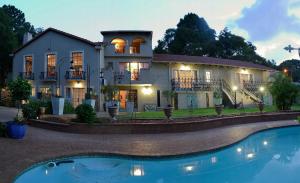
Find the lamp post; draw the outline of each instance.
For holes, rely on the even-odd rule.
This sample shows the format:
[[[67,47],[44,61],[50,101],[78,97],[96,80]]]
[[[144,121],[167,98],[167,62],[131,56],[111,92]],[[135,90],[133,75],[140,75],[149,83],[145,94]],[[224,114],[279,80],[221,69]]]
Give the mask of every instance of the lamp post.
[[[263,96],[265,88],[262,86],[259,88],[259,90],[261,94],[261,101],[264,102],[264,100]]]
[[[64,60],[65,59],[69,58],[71,57],[63,57],[59,59],[58,62],[60,62],[57,67],[58,71],[58,83],[56,87],[56,95],[59,96],[60,94],[60,88],[61,82],[60,84],[60,79],[61,65],[63,65],[65,63]],[[70,65],[70,70],[74,70],[73,65],[73,60],[71,59],[70,61],[71,67]]]
[[[238,88],[237,86],[233,86],[233,88],[232,88],[234,92],[234,107],[236,110],[237,106],[237,97],[236,92]]]

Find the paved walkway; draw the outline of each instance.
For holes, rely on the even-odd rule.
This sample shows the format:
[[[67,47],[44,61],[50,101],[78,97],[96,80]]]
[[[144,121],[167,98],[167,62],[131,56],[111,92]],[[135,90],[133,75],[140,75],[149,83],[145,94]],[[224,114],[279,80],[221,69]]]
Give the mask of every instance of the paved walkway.
[[[16,140],[5,138],[0,138],[0,183],[11,183],[16,175],[26,168],[37,162],[57,157],[84,154],[96,154],[109,153],[144,156],[154,156],[177,155],[209,150],[225,146],[241,140],[253,132],[269,128],[292,125],[298,125],[298,122],[290,120],[288,121],[266,122],[257,123],[253,124],[239,125],[228,127],[194,132],[165,134],[148,134],[142,135],[138,134],[126,135],[97,135],[77,134],[65,133],[36,128],[32,127],[28,127],[28,132],[24,140]]]

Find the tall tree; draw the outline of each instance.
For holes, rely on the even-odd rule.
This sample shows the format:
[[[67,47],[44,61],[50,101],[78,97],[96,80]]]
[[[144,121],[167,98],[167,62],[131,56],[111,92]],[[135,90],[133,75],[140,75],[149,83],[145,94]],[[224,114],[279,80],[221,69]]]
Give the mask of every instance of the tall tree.
[[[18,47],[22,45],[24,33],[28,32],[35,36],[36,32],[33,25],[26,21],[25,16],[25,14],[20,10],[15,7],[16,6],[10,5],[3,5],[2,8],[7,15],[11,18],[11,25],[13,28],[13,30],[16,35],[18,43]]]
[[[13,29],[10,17],[6,14],[2,8],[0,8],[0,57],[0,87],[4,85],[6,79],[8,74],[11,69],[12,58],[8,55],[13,52],[14,48],[16,48],[17,44],[16,38]]]
[[[158,46],[153,50],[157,53],[169,53],[175,54],[198,55],[211,55],[210,47],[214,44],[215,40],[215,30],[211,29],[208,25],[204,18],[200,18],[197,14],[190,13],[186,15],[181,19],[177,25],[177,29],[168,29],[165,34],[164,38],[158,42]]]
[[[223,29],[218,36],[218,40],[216,43],[216,57],[223,58],[242,60],[251,62],[268,66],[273,67],[277,66],[271,61],[267,60],[256,53],[256,48],[251,42],[247,42],[243,37],[232,34],[227,28]]]
[[[278,67],[279,70],[284,71],[282,70],[287,69],[287,74],[291,77],[294,82],[300,82],[300,60],[293,59],[291,60],[287,60],[281,63]]]

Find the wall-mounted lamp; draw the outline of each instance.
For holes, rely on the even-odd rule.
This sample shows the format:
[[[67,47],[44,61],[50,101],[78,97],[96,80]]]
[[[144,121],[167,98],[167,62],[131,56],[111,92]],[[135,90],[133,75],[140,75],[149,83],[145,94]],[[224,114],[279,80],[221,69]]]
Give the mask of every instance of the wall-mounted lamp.
[[[151,95],[153,92],[152,88],[151,88],[147,86],[143,88],[142,91],[144,95]]]

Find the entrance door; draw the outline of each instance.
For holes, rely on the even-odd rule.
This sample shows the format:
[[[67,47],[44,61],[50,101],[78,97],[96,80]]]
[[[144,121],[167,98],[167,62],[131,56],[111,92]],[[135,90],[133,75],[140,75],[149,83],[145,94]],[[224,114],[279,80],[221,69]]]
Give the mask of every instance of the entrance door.
[[[74,107],[76,107],[81,104],[82,104],[82,100],[83,100],[85,96],[84,97],[85,93],[84,88],[73,88],[73,92],[72,101]]]
[[[134,109],[137,109],[138,105],[137,100],[137,90],[120,90],[119,92],[120,108],[122,110],[126,110],[126,105],[127,101],[130,101],[130,98],[134,103]]]

